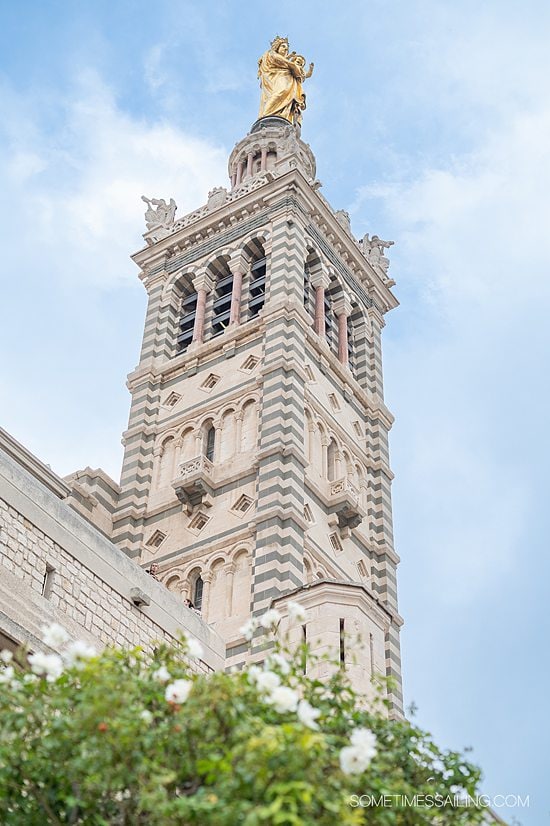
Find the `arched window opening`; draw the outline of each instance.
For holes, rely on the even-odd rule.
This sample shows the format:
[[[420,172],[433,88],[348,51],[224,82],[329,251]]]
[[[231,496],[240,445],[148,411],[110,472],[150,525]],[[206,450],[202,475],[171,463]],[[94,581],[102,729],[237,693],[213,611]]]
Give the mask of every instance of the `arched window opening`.
[[[200,611],[202,607],[203,596],[203,592],[204,584],[200,573],[196,578],[193,590],[193,602],[195,609]]]
[[[321,269],[321,262],[318,255],[313,249],[309,249],[304,268],[304,280],[303,303],[304,307],[313,319],[315,313],[315,289],[312,285],[311,280]]]
[[[311,293],[312,293],[309,267],[307,261],[304,267],[303,294],[303,304],[306,311],[310,312],[311,297],[312,299]]]
[[[204,433],[203,442],[203,451],[205,456],[210,462],[214,461],[215,448],[216,434],[214,425],[211,422]]]
[[[180,591],[180,580],[178,576],[171,576],[166,582],[166,587],[169,591],[176,592],[176,593]]]
[[[331,439],[327,451],[327,476],[329,481],[335,481],[336,477],[336,469],[337,447],[334,439]]]
[[[350,315],[347,319],[347,339],[348,361],[349,370],[354,377],[356,374],[356,352],[354,334],[354,325],[352,316]]]
[[[158,489],[169,487],[173,480],[174,472],[174,467],[176,455],[176,443],[174,437],[168,437],[162,445],[158,463],[156,485]]]
[[[226,261],[220,258],[215,269],[217,274],[216,285],[214,293],[212,320],[212,337],[222,334],[229,324],[233,283],[233,276]]]
[[[251,400],[244,405],[242,409],[242,419],[241,432],[240,451],[245,452],[256,447],[258,440],[258,427],[257,402]]]
[[[264,256],[253,263],[250,271],[249,294],[248,313],[250,319],[256,317],[264,305],[265,301],[266,281],[266,257]]]
[[[180,353],[185,351],[192,341],[195,321],[197,301],[197,293],[193,290],[182,298],[179,325],[179,331],[177,339],[177,352]]]

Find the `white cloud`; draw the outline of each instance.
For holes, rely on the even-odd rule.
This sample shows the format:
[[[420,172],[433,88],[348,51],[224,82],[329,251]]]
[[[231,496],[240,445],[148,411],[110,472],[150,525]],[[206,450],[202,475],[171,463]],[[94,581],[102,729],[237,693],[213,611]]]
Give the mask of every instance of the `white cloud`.
[[[163,63],[166,59],[166,47],[159,43],[154,45],[147,51],[144,61],[144,75],[147,84],[151,91],[156,91],[166,83],[169,78],[165,65]]]
[[[550,189],[550,102],[543,98],[528,107],[511,105],[508,119],[488,130],[475,150],[442,166],[427,166],[415,180],[362,187],[355,209],[359,212],[370,199],[379,199],[399,246],[392,249],[394,276],[404,303],[397,318],[390,318],[386,349],[387,381],[390,405],[398,412],[393,455],[398,456],[396,517],[408,549],[415,547],[415,565],[425,566],[431,594],[440,602],[467,602],[492,589],[533,551],[523,546],[533,514],[536,466],[543,455],[550,461],[544,434],[529,426],[530,411],[549,406],[548,391],[540,380],[545,373],[550,334],[547,318],[550,312],[550,250],[548,193]]]
[[[112,93],[93,72],[81,74],[71,99],[58,102],[64,117],[54,124],[41,120],[32,97],[17,100],[17,112],[9,111],[14,95],[2,95],[4,118],[19,125],[17,132],[4,141],[0,172],[5,202],[9,204],[8,223],[11,236],[19,238],[37,265],[46,266],[56,278],[93,284],[105,288],[136,277],[136,269],[127,256],[144,244],[139,233],[144,230],[142,194],[176,199],[179,217],[204,202],[209,188],[225,182],[226,151],[212,144],[192,137],[165,123],[152,123],[132,117],[119,108]]]

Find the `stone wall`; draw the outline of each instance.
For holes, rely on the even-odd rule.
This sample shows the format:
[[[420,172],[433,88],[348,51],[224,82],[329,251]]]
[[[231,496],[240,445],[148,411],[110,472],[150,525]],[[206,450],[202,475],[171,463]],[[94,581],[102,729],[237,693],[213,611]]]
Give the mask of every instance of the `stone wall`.
[[[40,647],[40,626],[55,620],[64,626],[73,637],[84,639],[100,647],[110,643],[126,647],[138,645],[150,650],[156,641],[174,639],[181,629],[201,640],[205,653],[199,668],[203,670],[223,669],[225,650],[224,642],[197,614],[184,607],[180,600],[146,573],[63,501],[63,485],[56,486],[54,474],[4,432],[0,431],[0,632],[4,644],[27,642],[31,648]],[[140,592],[141,606],[135,606],[132,596],[136,590]]]

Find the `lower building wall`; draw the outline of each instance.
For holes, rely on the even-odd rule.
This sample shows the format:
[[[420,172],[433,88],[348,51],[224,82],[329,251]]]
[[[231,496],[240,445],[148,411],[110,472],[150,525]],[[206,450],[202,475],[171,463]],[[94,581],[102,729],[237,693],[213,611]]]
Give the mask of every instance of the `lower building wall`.
[[[3,643],[26,643],[32,648],[42,647],[40,627],[56,620],[75,638],[85,639],[99,647],[111,644],[127,647],[138,645],[150,651],[156,642],[174,640],[181,631],[190,633],[202,643],[205,654],[198,667],[203,671],[223,669],[226,647],[221,637],[194,612],[184,607],[180,600],[145,572],[71,508],[34,473],[24,454],[20,463],[12,450],[9,455],[0,445],[0,632]],[[141,605],[135,606],[136,588]]]

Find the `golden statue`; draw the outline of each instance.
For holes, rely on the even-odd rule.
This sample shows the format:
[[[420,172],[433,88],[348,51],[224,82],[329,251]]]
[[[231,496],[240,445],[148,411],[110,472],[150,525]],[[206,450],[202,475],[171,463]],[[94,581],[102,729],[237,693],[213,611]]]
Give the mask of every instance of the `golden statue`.
[[[309,70],[305,72],[305,58],[293,52],[289,55],[289,48],[288,39],[277,36],[272,42],[270,49],[258,60],[258,75],[261,87],[261,96],[259,118],[271,116],[281,117],[293,124],[301,123],[302,113],[306,106],[306,99],[302,85],[305,79],[312,76],[314,64],[310,63]]]

